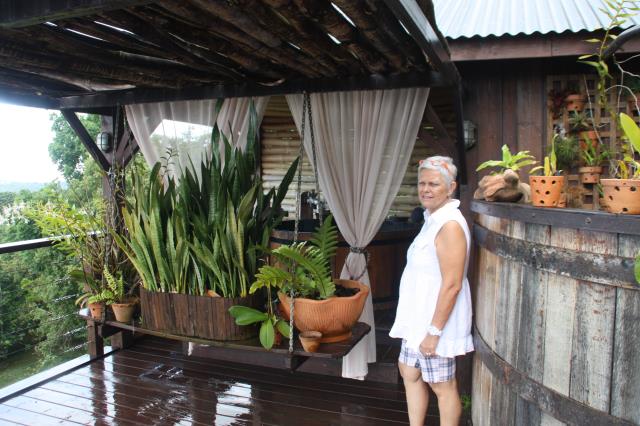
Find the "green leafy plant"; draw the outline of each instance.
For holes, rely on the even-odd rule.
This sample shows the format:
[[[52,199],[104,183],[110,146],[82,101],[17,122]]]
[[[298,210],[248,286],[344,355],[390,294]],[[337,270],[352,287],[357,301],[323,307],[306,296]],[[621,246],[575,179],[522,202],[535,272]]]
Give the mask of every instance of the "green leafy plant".
[[[289,324],[276,316],[273,309],[272,296],[273,291],[293,292],[295,297],[302,297],[318,299],[326,299],[335,295],[335,286],[331,276],[330,261],[335,256],[338,242],[337,229],[333,223],[332,216],[328,216],[323,223],[315,232],[309,242],[302,242],[289,245],[283,245],[271,251],[271,255],[276,264],[275,266],[265,264],[260,268],[250,289],[250,293],[254,293],[260,289],[265,289],[267,294],[267,312],[262,312],[255,309],[243,306],[232,306],[229,311],[239,325],[245,325],[257,323],[261,323],[259,336],[261,344],[267,349],[272,349],[276,329],[284,336],[289,338]]]
[[[123,303],[131,298],[130,292],[133,290],[133,288],[129,290],[129,292],[125,291],[125,284],[121,272],[116,273],[116,278],[105,268],[103,272],[107,285],[97,293],[88,298],[88,303],[105,303],[107,306],[115,303]]]
[[[634,273],[636,281],[640,284],[640,252],[635,259],[634,269]]]
[[[559,171],[557,168],[557,160],[555,148],[555,143],[557,139],[561,135],[555,134],[553,135],[550,147],[549,155],[545,156],[543,166],[538,166],[530,170],[530,174],[533,174],[541,170],[544,176],[553,176],[559,173]]]
[[[78,260],[80,265],[69,272],[70,278],[80,286],[82,293],[75,303],[82,306],[88,302],[90,297],[101,293],[107,284],[104,274],[105,270],[114,273],[119,270],[126,282],[136,281],[136,273],[124,252],[116,244],[112,235],[121,234],[120,218],[112,199],[109,204],[102,198],[81,199],[81,196],[74,192],[72,199],[57,198],[45,204],[37,205],[27,211],[26,215],[34,221],[44,235],[53,235],[56,247],[69,257]],[[116,171],[117,178],[123,177]]]
[[[204,158],[200,165],[200,179],[194,172],[196,166],[187,167],[177,181],[167,174],[163,164],[159,163],[153,167],[147,186],[139,178],[133,181],[133,198],[128,201],[123,213],[129,234],[126,238],[115,238],[119,245],[126,252],[140,275],[144,287],[151,291],[171,292],[204,295],[209,289],[224,297],[245,297],[259,264],[258,247],[267,246],[272,229],[285,217],[281,205],[295,172],[298,160],[294,161],[278,188],[273,188],[264,194],[262,190],[262,181],[258,173],[257,114],[252,104],[246,149],[232,148],[232,142],[214,125],[211,137],[211,155]]]
[[[624,141],[621,147],[622,151],[622,159],[615,160],[616,168],[615,175],[621,179],[640,179],[640,164],[636,159],[636,153],[640,153],[640,129],[631,117],[624,113],[620,113],[620,124],[625,135]]]
[[[589,111],[571,111],[569,115],[568,121],[570,128],[572,132],[580,132],[589,130],[594,127],[593,119]]]
[[[501,173],[508,169],[517,171],[526,166],[531,165],[536,163],[535,158],[531,155],[529,151],[521,151],[515,154],[511,153],[509,148],[506,144],[501,147],[502,155],[502,160],[490,160],[482,163],[475,169],[478,171],[488,168],[494,168],[499,169],[493,173]]]
[[[570,136],[559,134],[555,141],[555,152],[557,160],[557,167],[562,170],[568,170],[575,166],[577,163],[579,155],[579,144],[576,137],[569,135]]]
[[[585,137],[584,143],[580,145],[580,150],[579,154],[583,164],[590,167],[599,166],[608,158],[610,154],[606,147],[587,137]]]

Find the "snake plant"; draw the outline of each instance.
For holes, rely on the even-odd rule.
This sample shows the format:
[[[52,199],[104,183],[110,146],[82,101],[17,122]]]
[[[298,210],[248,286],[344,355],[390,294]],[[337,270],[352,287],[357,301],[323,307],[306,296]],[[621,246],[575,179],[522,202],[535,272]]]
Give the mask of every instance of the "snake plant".
[[[140,275],[144,287],[150,291],[175,292],[202,295],[211,290],[224,297],[243,297],[248,294],[249,286],[254,279],[258,264],[257,248],[267,246],[272,230],[284,217],[281,205],[297,166],[297,159],[290,167],[279,187],[273,188],[263,195],[261,178],[258,174],[257,115],[252,104],[246,149],[232,148],[232,143],[215,124],[211,138],[211,155],[205,156],[200,165],[200,180],[196,177],[194,165],[187,167],[177,181],[168,176],[160,162],[154,166],[146,187],[139,178],[134,180],[132,201],[128,201],[123,213],[129,235],[117,238],[118,243],[128,255]]]

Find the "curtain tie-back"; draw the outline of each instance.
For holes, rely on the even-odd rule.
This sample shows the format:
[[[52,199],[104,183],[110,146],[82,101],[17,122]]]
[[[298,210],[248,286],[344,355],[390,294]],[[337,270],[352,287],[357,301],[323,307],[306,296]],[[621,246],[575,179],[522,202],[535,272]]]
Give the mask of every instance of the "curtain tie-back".
[[[349,249],[351,253],[361,254],[365,254],[366,252],[366,247],[358,247],[350,246]]]

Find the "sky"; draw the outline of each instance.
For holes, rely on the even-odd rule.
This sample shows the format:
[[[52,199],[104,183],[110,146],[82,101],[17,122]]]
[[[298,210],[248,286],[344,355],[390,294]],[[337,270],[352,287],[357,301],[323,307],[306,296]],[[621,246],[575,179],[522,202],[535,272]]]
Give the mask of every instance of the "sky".
[[[36,108],[31,108],[0,103],[0,181],[29,182],[38,182],[45,183],[62,177],[51,160],[48,153],[48,146],[53,137],[49,115],[52,111]]]

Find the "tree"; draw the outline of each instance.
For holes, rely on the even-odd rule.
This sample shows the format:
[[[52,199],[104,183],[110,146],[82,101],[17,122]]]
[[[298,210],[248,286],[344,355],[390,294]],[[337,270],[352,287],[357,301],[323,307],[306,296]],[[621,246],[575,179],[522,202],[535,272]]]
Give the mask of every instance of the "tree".
[[[93,160],[73,130],[62,115],[58,113],[53,113],[49,116],[52,123],[51,129],[54,133],[53,141],[49,146],[49,154],[55,164],[68,182],[81,179],[84,175],[84,171],[87,167],[87,164],[94,161]],[[84,125],[92,139],[95,139],[101,128],[100,115],[83,114],[79,116],[80,122]]]

